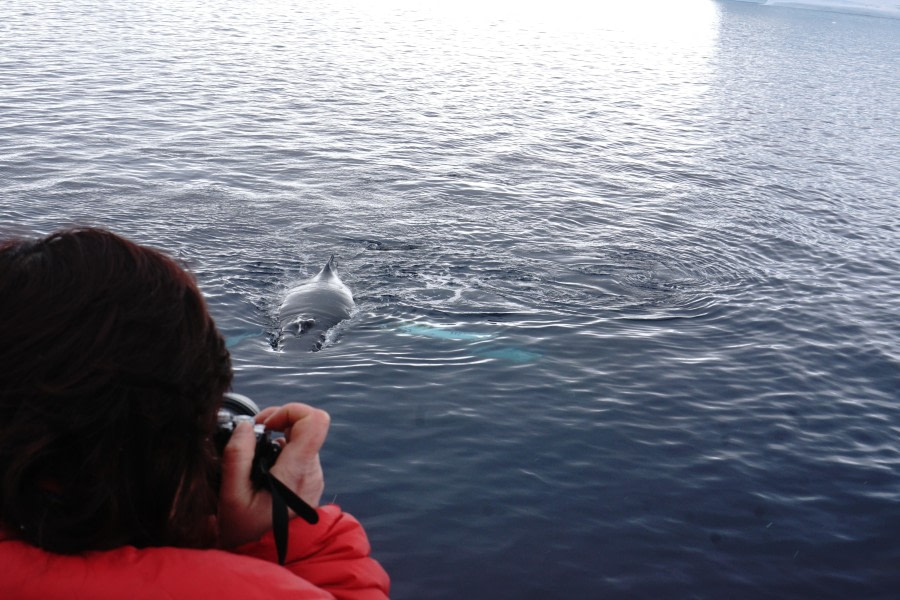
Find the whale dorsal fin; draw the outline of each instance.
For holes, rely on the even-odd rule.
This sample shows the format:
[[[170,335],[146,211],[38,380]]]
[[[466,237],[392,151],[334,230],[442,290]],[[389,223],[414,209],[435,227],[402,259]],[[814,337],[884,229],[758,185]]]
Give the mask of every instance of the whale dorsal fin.
[[[335,261],[335,256],[333,253],[317,276],[317,278],[322,279],[329,279],[338,278],[337,267]]]

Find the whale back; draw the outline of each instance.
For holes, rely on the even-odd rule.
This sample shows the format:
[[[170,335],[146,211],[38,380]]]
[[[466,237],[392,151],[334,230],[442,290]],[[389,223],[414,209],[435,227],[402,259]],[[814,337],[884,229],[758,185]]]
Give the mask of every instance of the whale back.
[[[316,351],[322,347],[327,331],[351,315],[355,305],[351,289],[339,278],[333,254],[319,272],[314,276],[289,290],[284,299],[278,312],[278,329],[275,333],[272,344],[276,350],[280,345],[285,332],[293,333],[296,337],[305,338],[305,343],[311,351]]]

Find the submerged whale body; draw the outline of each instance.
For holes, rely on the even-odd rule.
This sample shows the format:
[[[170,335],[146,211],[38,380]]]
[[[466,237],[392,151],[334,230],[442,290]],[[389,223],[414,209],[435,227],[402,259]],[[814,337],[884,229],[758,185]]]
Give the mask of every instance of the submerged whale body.
[[[351,290],[345,285],[338,275],[333,254],[320,272],[314,276],[289,290],[278,311],[278,327],[271,342],[274,349],[279,349],[286,333],[292,334],[300,340],[308,351],[318,351],[324,344],[328,330],[350,316],[355,306]]]

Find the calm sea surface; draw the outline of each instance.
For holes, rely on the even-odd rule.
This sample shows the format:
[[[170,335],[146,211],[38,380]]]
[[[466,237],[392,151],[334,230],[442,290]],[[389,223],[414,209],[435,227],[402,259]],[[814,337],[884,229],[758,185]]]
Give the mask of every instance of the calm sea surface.
[[[236,389],[267,405],[299,399],[330,410],[334,423],[324,454],[328,497],[365,522],[376,554],[393,576],[395,598],[897,598],[900,577],[900,20],[710,1],[601,3],[399,2],[4,0],[0,6],[0,235],[36,234],[73,224],[101,225],[176,254],[193,268],[234,354]],[[321,352],[273,351],[267,340],[276,307],[288,286],[314,273],[333,252],[360,305]]]

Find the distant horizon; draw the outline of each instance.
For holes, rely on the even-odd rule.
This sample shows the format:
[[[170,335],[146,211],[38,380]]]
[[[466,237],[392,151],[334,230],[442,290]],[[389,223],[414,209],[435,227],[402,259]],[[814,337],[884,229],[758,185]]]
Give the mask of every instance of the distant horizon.
[[[732,0],[763,5],[816,10],[892,18],[900,19],[900,3],[896,0]]]

